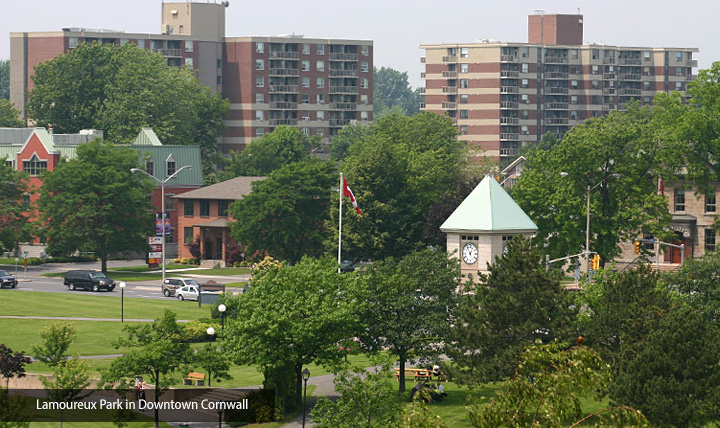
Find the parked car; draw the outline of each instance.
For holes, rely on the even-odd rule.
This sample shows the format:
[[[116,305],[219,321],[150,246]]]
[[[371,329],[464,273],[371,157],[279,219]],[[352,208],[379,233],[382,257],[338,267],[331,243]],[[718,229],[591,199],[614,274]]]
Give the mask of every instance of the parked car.
[[[175,291],[178,300],[182,301],[185,300],[197,300],[199,295],[200,290],[199,286],[191,285],[185,285]]]
[[[345,260],[341,262],[340,272],[353,272],[355,269],[355,265],[353,261],[351,260]]]
[[[82,289],[96,291],[102,290],[111,291],[115,288],[115,283],[113,279],[109,278],[102,272],[89,270],[72,270],[67,272],[64,278],[64,284],[71,290]]]
[[[16,288],[18,283],[17,279],[12,276],[8,271],[4,270],[0,270],[0,288],[7,286],[11,288]]]
[[[186,285],[191,286],[199,287],[199,283],[195,279],[181,278],[167,278],[162,284],[161,286],[163,294],[167,297],[175,296],[178,289]]]

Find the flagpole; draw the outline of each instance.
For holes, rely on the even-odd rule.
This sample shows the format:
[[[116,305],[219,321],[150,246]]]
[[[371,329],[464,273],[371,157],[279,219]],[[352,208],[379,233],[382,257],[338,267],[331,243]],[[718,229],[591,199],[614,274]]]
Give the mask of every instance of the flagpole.
[[[341,253],[342,231],[342,201],[344,189],[343,184],[343,174],[344,173],[340,172],[339,198],[339,212],[338,247],[338,272],[340,272],[341,266]]]

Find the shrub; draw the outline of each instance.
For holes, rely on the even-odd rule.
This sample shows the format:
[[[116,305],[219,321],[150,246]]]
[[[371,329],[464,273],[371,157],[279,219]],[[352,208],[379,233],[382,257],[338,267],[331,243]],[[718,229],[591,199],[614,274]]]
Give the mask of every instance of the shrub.
[[[208,326],[217,329],[221,328],[218,322],[212,323],[195,320],[182,325],[182,330],[183,340],[190,343],[205,342],[209,339],[207,332]]]

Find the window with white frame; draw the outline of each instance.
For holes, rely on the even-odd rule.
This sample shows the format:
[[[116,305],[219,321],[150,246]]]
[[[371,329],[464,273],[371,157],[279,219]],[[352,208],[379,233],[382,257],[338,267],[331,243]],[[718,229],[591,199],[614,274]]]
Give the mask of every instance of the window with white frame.
[[[529,71],[529,64],[527,63],[522,63],[521,66],[521,72],[524,73],[528,73]]]
[[[463,58],[468,58],[469,54],[469,48],[467,47],[462,47],[460,50],[460,57]]]
[[[27,173],[31,176],[37,176],[43,172],[47,170],[47,161],[39,159],[35,153],[30,159],[31,160],[23,161],[23,171]]]
[[[186,40],[184,45],[185,47],[185,52],[190,53],[192,53],[194,50],[194,42],[191,40]]]
[[[705,231],[705,250],[706,252],[710,251],[714,251],[716,246],[716,232],[715,230],[710,228],[706,228]]]
[[[316,100],[317,104],[323,104],[325,103],[325,99],[324,94],[317,94],[316,96]]]
[[[462,119],[468,119],[468,110],[462,109],[464,110],[460,110],[459,118]]]
[[[715,213],[716,211],[716,196],[713,192],[713,194],[705,196],[705,212],[708,213]]]
[[[369,79],[365,78],[362,78],[361,81],[361,88],[366,89],[369,87]]]
[[[171,155],[167,158],[166,163],[166,176],[168,177],[174,174],[177,170],[177,164],[175,158]]]
[[[369,119],[369,113],[366,111],[360,111],[361,121],[368,121]]]
[[[256,59],[256,70],[264,70],[264,59]]]
[[[674,211],[678,212],[682,212],[685,211],[685,189],[681,189],[677,188],[674,191]]]
[[[319,110],[321,111],[317,111],[316,114],[317,120],[324,120],[325,118],[325,111]]]
[[[300,129],[303,133],[304,134],[309,137],[310,135],[310,128],[308,127],[304,127]]]
[[[145,170],[149,175],[154,176],[155,176],[154,165],[154,161],[151,159],[149,159],[145,161]]]
[[[193,69],[194,67],[194,62],[193,58],[185,58],[185,66],[190,69]]]
[[[364,56],[369,56],[369,46],[365,45],[361,47],[361,55]]]
[[[521,134],[524,135],[529,135],[529,129],[528,125],[522,125],[521,128]]]
[[[257,110],[255,111],[256,115],[256,120],[260,121],[264,120],[265,117],[264,112],[263,110]]]
[[[301,103],[304,104],[309,104],[309,95],[307,94],[302,94],[301,97]]]
[[[301,70],[304,71],[310,71],[310,61],[308,60],[303,60],[301,63]]]
[[[264,87],[264,76],[259,76],[257,77],[256,78],[256,87],[261,88],[259,87]]]
[[[369,101],[368,95],[366,94],[361,94],[360,97],[360,103],[364,105],[367,105]]]
[[[257,42],[256,45],[256,53],[264,53],[264,43],[262,42]]]
[[[325,86],[325,80],[323,77],[320,77],[316,78],[316,87],[319,88],[324,88]]]
[[[319,60],[317,61],[316,62],[316,67],[317,71],[325,71],[325,61],[323,60]]]
[[[460,66],[460,73],[468,73],[469,71],[469,64],[467,63],[461,63]]]
[[[255,135],[256,137],[260,137],[264,135],[264,128],[258,127],[256,128],[255,129]]]
[[[361,64],[360,68],[361,72],[368,72],[369,70],[369,63],[366,61],[362,61]]]
[[[310,78],[308,77],[303,77],[301,82],[301,86],[304,88],[309,88],[310,86]]]
[[[310,44],[308,43],[303,43],[302,46],[302,54],[305,55],[309,55],[310,53]]]
[[[469,95],[467,94],[461,94],[460,97],[460,103],[463,104],[468,104],[469,100]]]
[[[264,93],[256,93],[255,98],[256,98],[255,101],[257,103],[264,103],[265,101],[264,97]]]
[[[317,47],[317,55],[324,55],[325,53],[325,45],[321,44],[318,44]]]

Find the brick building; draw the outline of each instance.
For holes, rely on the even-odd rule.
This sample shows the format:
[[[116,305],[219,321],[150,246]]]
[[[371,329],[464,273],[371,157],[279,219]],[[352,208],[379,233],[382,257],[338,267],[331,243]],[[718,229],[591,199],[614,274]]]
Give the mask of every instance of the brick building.
[[[32,76],[36,65],[75,48],[81,41],[117,44],[133,43],[167,57],[168,66],[193,68],[201,82],[231,101],[231,112],[226,121],[227,130],[221,142],[222,152],[242,149],[253,139],[281,125],[299,126],[307,135],[320,135],[325,143],[345,125],[353,121],[372,121],[372,95],[373,41],[306,38],[296,35],[273,37],[225,37],[225,12],[228,2],[218,3],[214,2],[162,2],[162,34],[131,34],[120,31],[68,28],[52,32],[25,32],[11,33],[10,99],[25,115],[28,90],[32,89]]]
[[[516,158],[521,147],[538,142],[544,134],[550,132],[560,136],[587,118],[603,115],[612,110],[623,110],[634,100],[647,105],[658,92],[685,91],[687,83],[693,79],[697,61],[692,57],[698,48],[642,47],[623,47],[583,43],[583,15],[530,15],[528,43],[501,42],[486,40],[470,43],[421,45],[426,55],[421,59],[425,64],[425,103],[422,109],[448,115],[456,122],[461,134],[459,138],[480,151],[482,155],[498,160],[501,170]]]

